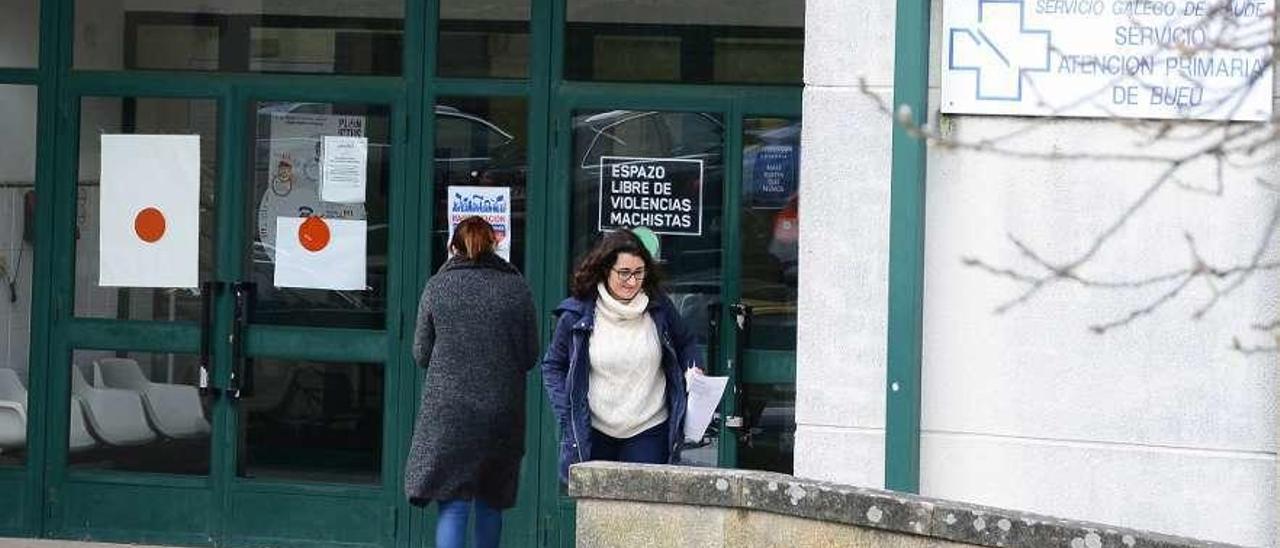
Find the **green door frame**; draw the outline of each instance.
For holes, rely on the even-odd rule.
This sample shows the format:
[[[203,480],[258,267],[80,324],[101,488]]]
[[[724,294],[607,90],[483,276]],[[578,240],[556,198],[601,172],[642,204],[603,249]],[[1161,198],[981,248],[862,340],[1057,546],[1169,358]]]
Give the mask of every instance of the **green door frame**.
[[[898,104],[910,108],[910,123],[919,124],[927,120],[931,0],[896,0],[895,54],[892,135],[890,232],[887,345],[885,448],[884,459],[886,489],[919,493],[920,469],[921,376],[922,358],[926,162],[927,142],[912,135],[896,121]]]
[[[0,491],[15,494],[0,502],[0,535],[36,536],[43,526],[45,493],[43,487],[47,470],[46,429],[43,425],[51,418],[42,406],[27,405],[28,431],[25,466],[0,468]],[[52,152],[56,147],[56,133],[58,81],[57,68],[64,53],[55,33],[41,32],[38,39],[37,66],[28,68],[0,68],[0,85],[34,86],[37,96],[36,148],[34,190],[39,195],[50,196],[56,164]],[[54,254],[51,246],[53,201],[45,199],[36,202],[32,262],[31,307],[28,370],[29,404],[40,400],[42,388],[46,385],[47,370],[40,364],[47,363],[49,354],[49,331],[46,327],[51,320],[52,287],[42,280],[41,273],[48,272]],[[53,28],[59,19],[60,7],[57,2],[45,1],[39,5],[38,21],[41,30]]]

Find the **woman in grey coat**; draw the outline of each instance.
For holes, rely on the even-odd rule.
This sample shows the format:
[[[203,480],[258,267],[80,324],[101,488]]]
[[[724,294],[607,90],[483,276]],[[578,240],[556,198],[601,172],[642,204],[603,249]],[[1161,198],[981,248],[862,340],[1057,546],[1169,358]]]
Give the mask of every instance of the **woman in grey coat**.
[[[471,217],[458,224],[450,243],[451,257],[427,283],[421,299],[413,348],[414,360],[427,371],[405,474],[405,493],[412,504],[424,506],[435,500],[440,503],[435,545],[442,548],[464,546],[469,512],[474,506],[476,517],[475,538],[478,547],[497,547],[501,529],[501,511],[515,505],[520,465],[524,450],[525,414],[525,375],[538,358],[534,308],[529,287],[517,269],[494,253],[496,240],[492,226],[479,217]]]

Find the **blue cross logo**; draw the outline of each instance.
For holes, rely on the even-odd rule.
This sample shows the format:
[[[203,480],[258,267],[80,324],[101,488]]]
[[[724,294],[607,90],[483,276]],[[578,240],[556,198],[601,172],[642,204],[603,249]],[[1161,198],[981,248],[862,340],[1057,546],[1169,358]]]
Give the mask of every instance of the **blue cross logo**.
[[[1051,33],[1047,30],[1026,29],[1024,0],[976,0],[978,4],[978,17],[975,25],[965,28],[956,27],[948,29],[949,56],[947,69],[957,71],[972,71],[975,75],[975,99],[985,101],[1022,101],[1023,85],[1028,73],[1046,72],[1050,70]]]

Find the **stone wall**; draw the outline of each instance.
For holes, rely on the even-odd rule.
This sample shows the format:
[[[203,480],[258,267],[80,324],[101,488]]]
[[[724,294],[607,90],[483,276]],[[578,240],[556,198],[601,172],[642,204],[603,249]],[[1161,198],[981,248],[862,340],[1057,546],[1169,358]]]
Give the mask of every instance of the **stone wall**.
[[[1096,548],[1185,548],[1223,545],[1094,523],[1068,520],[901,493],[808,480],[775,473],[723,469],[594,462],[573,466],[568,493],[577,500],[577,544],[584,547],[664,547],[668,546],[713,547],[948,547],[971,546]]]

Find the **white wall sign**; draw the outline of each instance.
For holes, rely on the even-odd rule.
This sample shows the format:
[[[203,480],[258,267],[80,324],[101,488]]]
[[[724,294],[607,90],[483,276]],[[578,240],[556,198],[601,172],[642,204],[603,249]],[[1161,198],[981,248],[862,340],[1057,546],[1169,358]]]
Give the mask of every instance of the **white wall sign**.
[[[598,229],[602,231],[624,228],[648,227],[658,234],[685,236],[697,236],[702,234],[702,188],[704,164],[702,160],[670,158],[638,158],[602,156],[600,162]]]
[[[199,135],[102,135],[101,140],[100,251],[99,285],[119,287],[158,287],[193,288],[198,285],[200,150]]]
[[[336,136],[326,135],[322,137],[321,172],[321,200],[328,202],[343,203],[364,203],[366,189],[367,137]]]
[[[277,217],[276,236],[277,246],[275,255],[274,286],[281,287],[345,290],[366,290],[366,246],[367,226],[364,220],[327,219],[314,216],[310,217]]]
[[[498,240],[495,252],[505,260],[510,261],[511,242],[514,236],[514,227],[512,223],[511,189],[506,187],[448,186],[448,214],[449,230],[446,245],[451,241],[457,225],[464,219],[474,216],[482,217],[493,226]]]
[[[1274,24],[1274,0],[1147,0],[947,0],[944,5],[941,111],[947,113],[1172,119],[1263,120],[1270,118],[1272,85],[1271,49],[1268,44]]]

